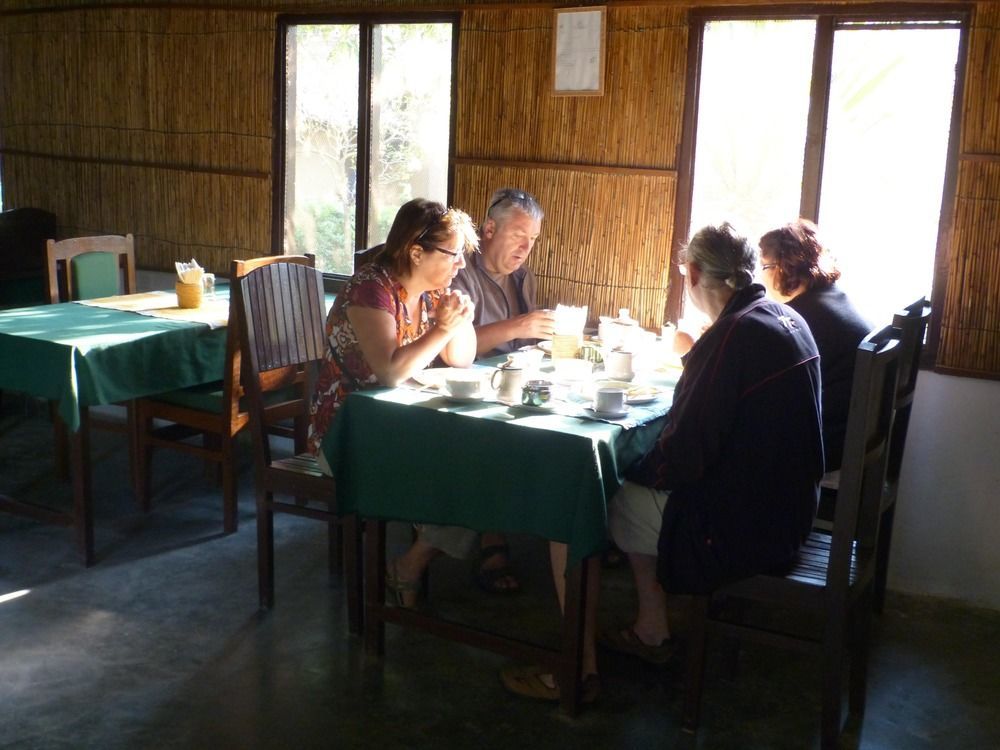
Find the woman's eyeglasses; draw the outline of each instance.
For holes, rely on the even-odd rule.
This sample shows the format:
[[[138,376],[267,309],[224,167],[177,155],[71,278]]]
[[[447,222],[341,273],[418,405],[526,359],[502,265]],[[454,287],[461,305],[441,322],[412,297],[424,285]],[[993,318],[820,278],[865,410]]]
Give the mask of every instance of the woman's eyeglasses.
[[[436,246],[424,246],[424,249],[428,251],[435,251],[452,257],[452,263],[458,263],[460,259],[464,254],[462,251],[452,251]]]

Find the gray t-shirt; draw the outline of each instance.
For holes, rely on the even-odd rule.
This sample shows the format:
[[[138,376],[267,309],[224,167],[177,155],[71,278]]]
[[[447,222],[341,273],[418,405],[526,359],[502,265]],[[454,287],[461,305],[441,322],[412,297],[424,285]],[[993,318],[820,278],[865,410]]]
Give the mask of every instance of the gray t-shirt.
[[[524,266],[508,275],[493,275],[483,268],[480,254],[468,255],[466,267],[460,270],[452,284],[452,288],[467,293],[475,305],[474,326],[480,326],[511,318],[534,310],[536,286],[534,274]],[[490,356],[512,352],[523,346],[535,343],[533,339],[515,339],[501,344],[483,356]]]

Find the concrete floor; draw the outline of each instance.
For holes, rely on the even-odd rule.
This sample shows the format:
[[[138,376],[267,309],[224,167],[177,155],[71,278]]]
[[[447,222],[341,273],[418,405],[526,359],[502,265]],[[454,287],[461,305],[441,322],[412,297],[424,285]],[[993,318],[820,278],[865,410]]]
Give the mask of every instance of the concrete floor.
[[[0,514],[0,596],[25,589],[26,595],[0,602],[0,748],[301,748],[544,747],[809,748],[818,746],[818,685],[814,661],[783,652],[746,648],[736,679],[725,677],[716,651],[710,660],[701,732],[694,738],[680,731],[681,664],[654,669],[624,657],[602,656],[603,690],[599,706],[570,719],[554,707],[507,695],[496,677],[503,658],[390,626],[385,660],[366,658],[360,640],[347,635],[342,583],[326,573],[324,527],[309,520],[281,516],[276,525],[277,607],[266,614],[257,610],[252,472],[243,460],[239,533],[223,536],[219,490],[192,458],[161,451],[154,460],[154,510],[147,517],[137,511],[129,489],[123,438],[106,432],[94,434],[98,564],[89,570],[79,566],[69,531]],[[1000,746],[1000,614],[937,600],[895,596],[876,624],[866,718],[844,736],[846,748],[990,748]],[[471,563],[453,561],[434,563],[430,605],[452,616],[552,642],[559,628],[543,542],[516,537],[513,550],[526,590],[514,598],[491,597],[470,586]],[[51,433],[38,405],[5,393],[0,420],[0,492],[66,505],[70,487],[52,478]],[[634,603],[627,569],[605,572],[600,616],[604,623],[625,622]],[[403,545],[409,532],[400,527],[392,533],[392,544]],[[682,633],[685,599],[673,602]]]

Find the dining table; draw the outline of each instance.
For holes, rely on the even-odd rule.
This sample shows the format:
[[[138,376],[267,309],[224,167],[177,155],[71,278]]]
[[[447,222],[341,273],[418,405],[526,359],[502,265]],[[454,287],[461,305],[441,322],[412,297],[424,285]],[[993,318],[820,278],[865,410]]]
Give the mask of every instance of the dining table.
[[[127,402],[144,396],[219,380],[223,374],[229,304],[227,288],[222,287],[215,297],[195,310],[179,309],[174,291],[156,291],[101,299],[0,310],[0,390],[18,391],[53,403],[55,415],[67,428],[73,506],[68,510],[46,507],[0,494],[0,510],[48,523],[72,527],[81,560],[87,567],[94,563],[94,516],[89,448],[89,409],[94,406]]]
[[[607,504],[622,483],[624,469],[650,449],[665,425],[679,368],[647,373],[645,382],[653,383],[657,396],[613,418],[595,415],[571,384],[564,389],[565,396],[542,407],[497,402],[494,397],[455,399],[440,385],[426,379],[396,387],[351,392],[322,442],[322,452],[336,480],[338,506],[343,514],[356,513],[365,523],[365,641],[368,652],[382,655],[386,622],[415,627],[480,648],[550,666],[565,688],[559,692],[562,708],[573,714],[579,706],[586,583],[607,544]],[[567,545],[567,580],[561,643],[557,649],[445,620],[428,612],[385,605],[385,523],[390,521],[455,525],[481,531],[528,534]],[[476,366],[491,374],[501,360],[486,360]],[[539,377],[552,377],[551,366],[546,365]]]

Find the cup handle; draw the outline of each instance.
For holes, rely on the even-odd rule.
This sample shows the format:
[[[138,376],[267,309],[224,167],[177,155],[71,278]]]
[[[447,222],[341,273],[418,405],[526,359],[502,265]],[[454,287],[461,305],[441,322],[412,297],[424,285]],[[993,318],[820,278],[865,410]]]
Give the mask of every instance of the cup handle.
[[[498,368],[499,369],[495,370],[490,379],[491,388],[496,391],[498,387],[496,381],[497,376],[502,374],[502,369]]]

